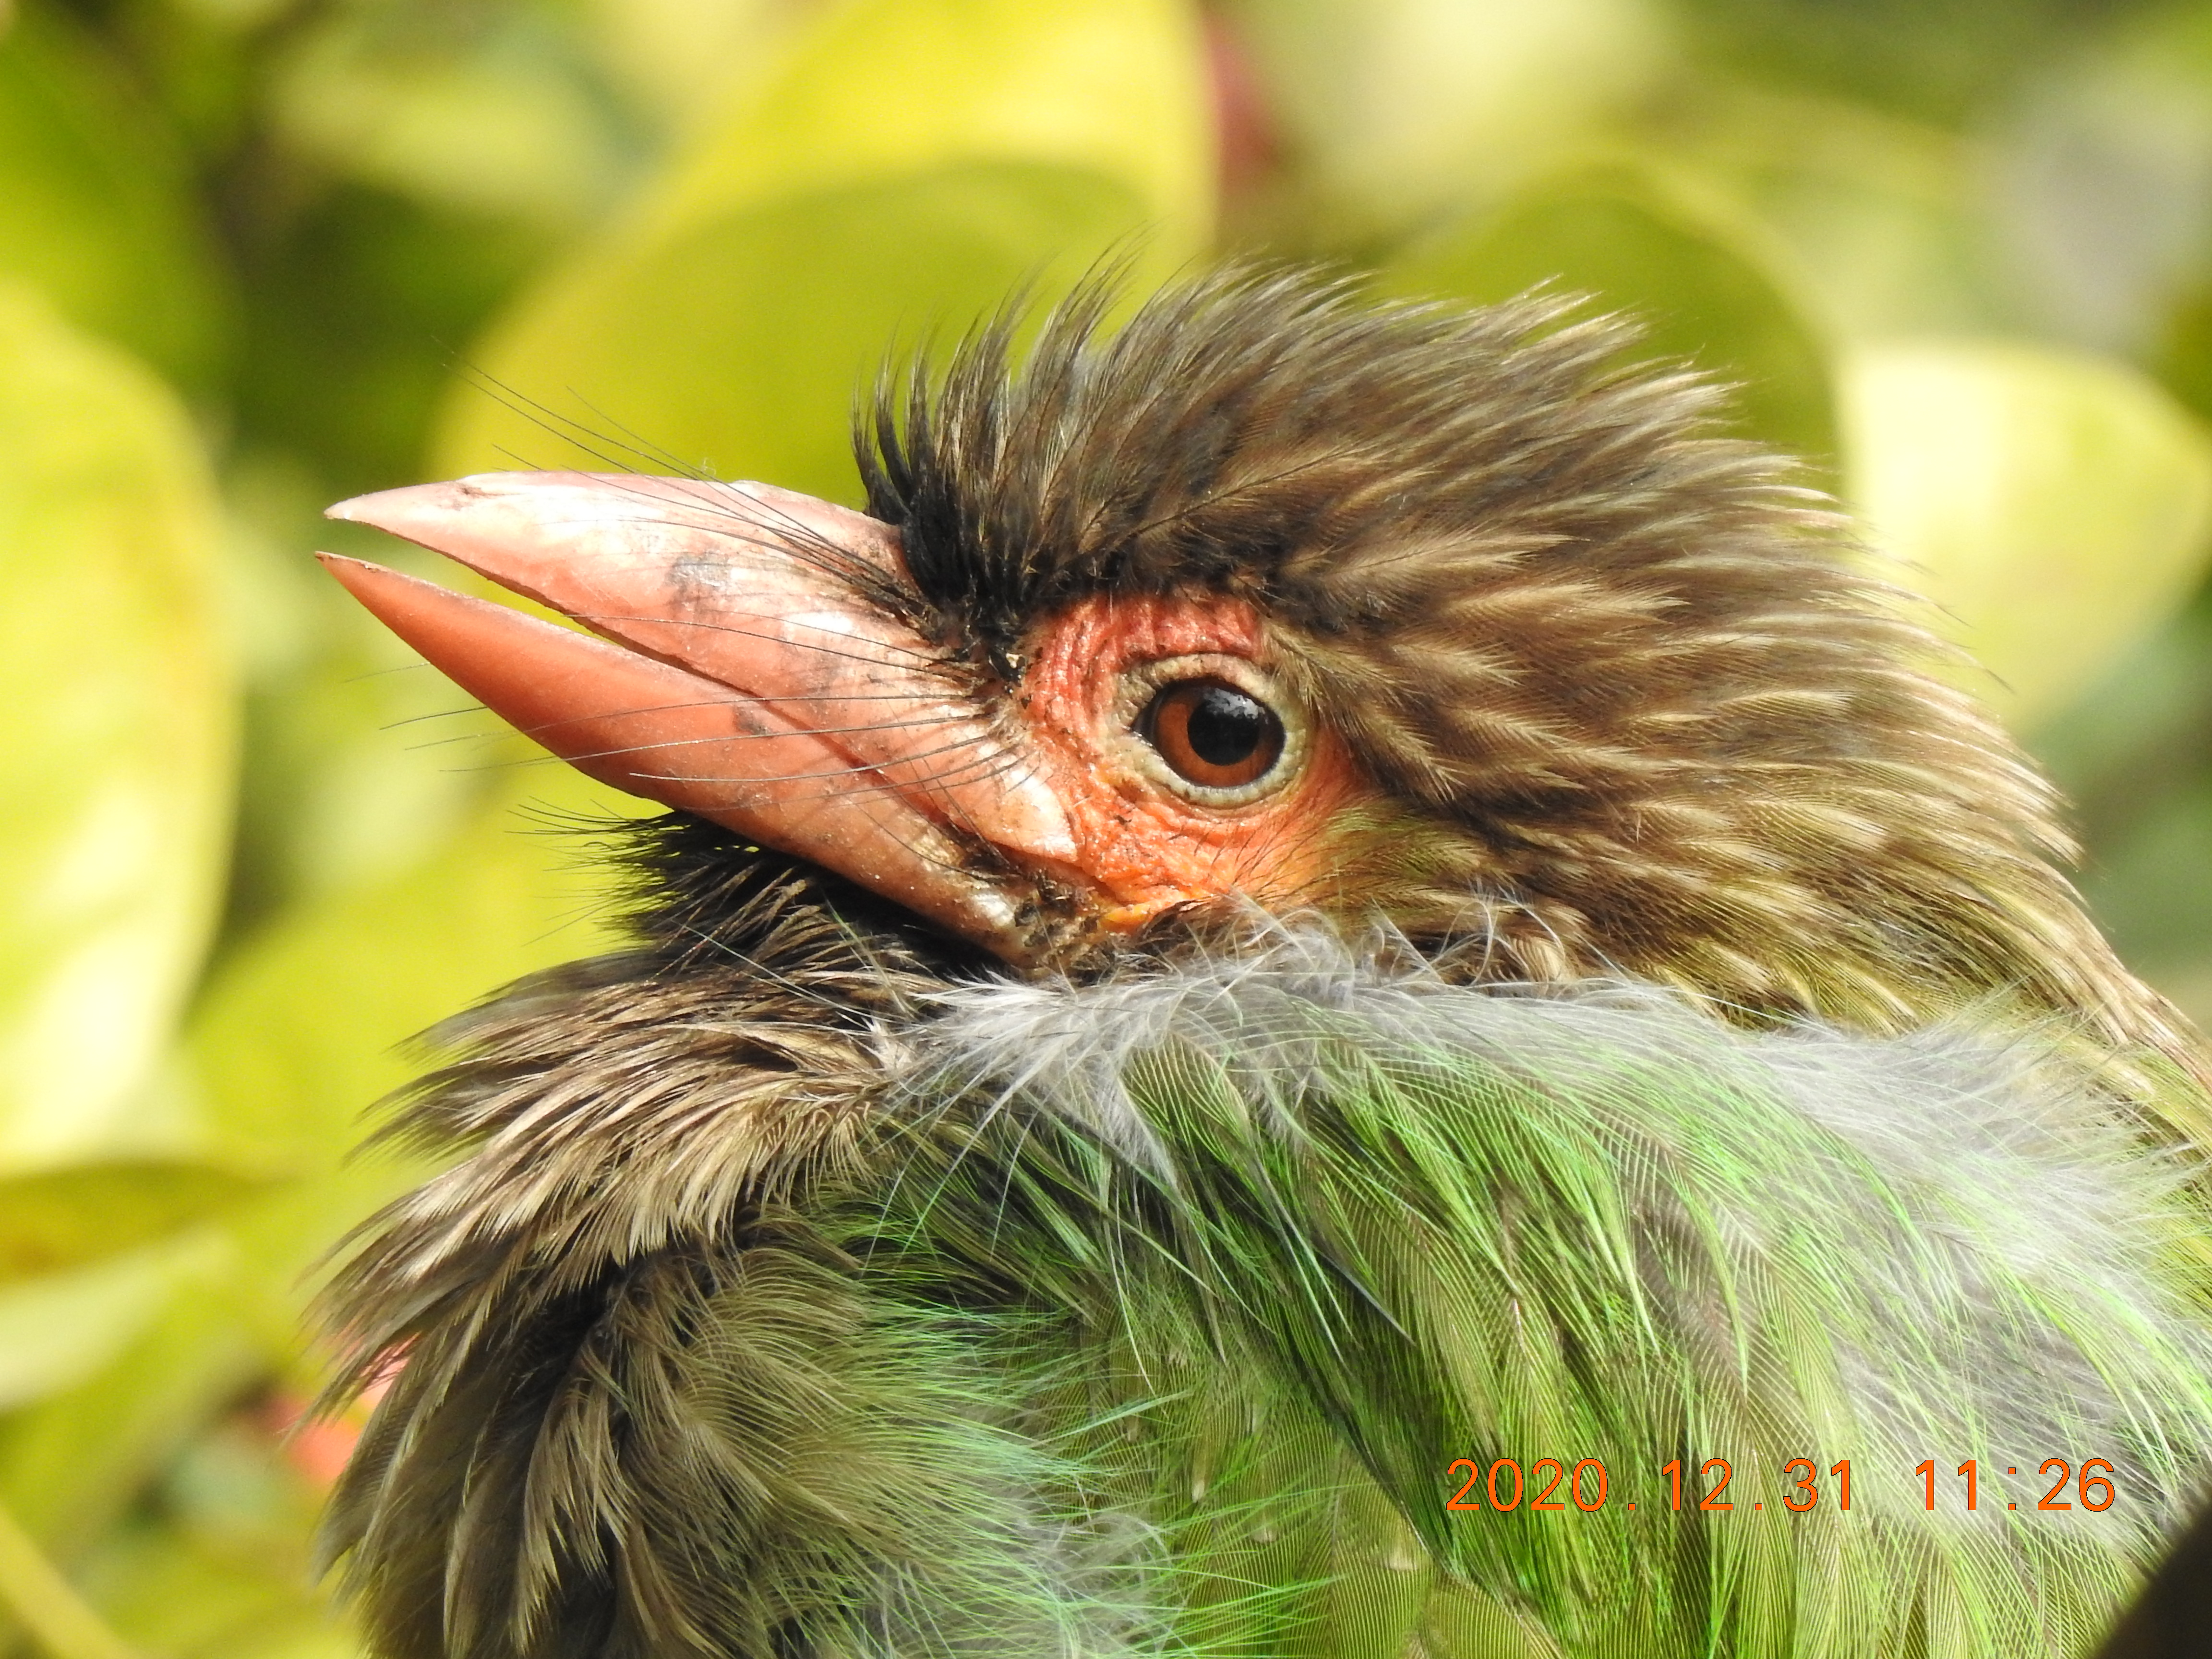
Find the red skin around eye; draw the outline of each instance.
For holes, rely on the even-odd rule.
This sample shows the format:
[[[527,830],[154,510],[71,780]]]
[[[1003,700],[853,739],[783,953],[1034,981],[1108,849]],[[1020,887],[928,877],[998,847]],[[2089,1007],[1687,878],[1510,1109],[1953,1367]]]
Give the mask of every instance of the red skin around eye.
[[[1328,827],[1335,814],[1372,792],[1340,741],[1316,720],[1311,725],[1300,774],[1279,790],[1239,807],[1213,808],[1184,799],[1141,770],[1128,754],[1116,702],[1123,672],[1151,661],[1202,654],[1225,655],[1267,665],[1266,631],[1256,610],[1243,601],[1218,596],[1102,598],[1081,600],[1047,624],[1037,636],[1020,701],[1041,767],[1065,809],[1077,844],[1079,869],[1115,902],[1103,919],[1112,930],[1132,930],[1169,907],[1241,895],[1276,911],[1325,896],[1333,869]]]

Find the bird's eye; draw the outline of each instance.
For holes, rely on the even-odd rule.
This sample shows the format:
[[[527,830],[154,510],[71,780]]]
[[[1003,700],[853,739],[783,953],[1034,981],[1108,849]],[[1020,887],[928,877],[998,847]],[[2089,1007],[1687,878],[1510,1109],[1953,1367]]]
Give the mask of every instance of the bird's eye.
[[[1248,692],[1219,678],[1179,679],[1159,688],[1139,720],[1138,732],[1181,778],[1206,789],[1236,789],[1266,777],[1282,756],[1286,738],[1283,722],[1273,709]]]

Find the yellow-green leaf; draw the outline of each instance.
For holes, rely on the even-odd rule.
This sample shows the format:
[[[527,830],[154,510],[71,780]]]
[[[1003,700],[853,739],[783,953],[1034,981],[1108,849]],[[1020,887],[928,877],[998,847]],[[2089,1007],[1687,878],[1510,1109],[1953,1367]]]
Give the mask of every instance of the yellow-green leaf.
[[[1733,417],[1745,434],[1823,465],[1832,465],[1836,447],[1832,396],[1823,349],[1792,295],[1774,272],[1767,247],[1757,230],[1713,203],[1698,201],[1639,172],[1610,167],[1564,176],[1518,196],[1498,210],[1412,250],[1385,271],[1384,283],[1394,291],[1494,302],[1547,282],[1594,295],[1600,307],[1632,313],[1645,326],[1637,355],[1687,359],[1735,386]]]
[[[1023,285],[1048,296],[1118,249],[1134,252],[1145,272],[1161,275],[1198,252],[1211,213],[1211,131],[1193,20],[1176,0],[1075,0],[1044,8],[1020,0],[866,0],[834,9],[641,208],[629,226],[548,277],[471,356],[499,383],[600,434],[599,453],[657,471],[694,465],[848,497],[848,428],[854,401],[896,336],[957,333]],[[592,453],[470,384],[448,405],[434,471],[589,462]]]
[[[2212,535],[2212,437],[2149,380],[2113,359],[2028,343],[1934,340],[1869,345],[1845,355],[1841,377],[1848,495],[1875,548],[1905,562],[1902,580],[1923,591],[1945,613],[1936,620],[1996,678],[1973,678],[2008,719],[2022,725],[2057,709],[2109,660],[2184,600],[2203,572]]]
[[[222,1530],[191,1527],[166,1513],[160,1522],[136,1527],[105,1548],[85,1577],[85,1589],[99,1610],[137,1652],[209,1659],[363,1659],[367,1644],[331,1606],[336,1584],[316,1585],[311,1552],[312,1522],[307,1516],[290,1516],[291,1536],[237,1536]],[[280,1484],[283,1472],[254,1468],[248,1459],[266,1459],[275,1449],[238,1445],[221,1448],[240,1468],[227,1472],[236,1483]],[[204,1442],[185,1467],[210,1460]]]
[[[129,1138],[128,1107],[156,1063],[197,971],[224,872],[233,766],[234,698],[215,603],[218,530],[210,479],[185,414],[163,386],[116,349],[76,333],[25,290],[0,288],[0,700],[13,714],[0,734],[0,763],[11,797],[0,826],[0,1161],[60,1162],[83,1149]]]
[[[263,1183],[238,1172],[199,1163],[139,1158],[82,1164],[0,1178],[0,1283],[71,1267],[146,1244],[214,1214]]]
[[[149,1249],[16,1287],[0,1296],[0,1324],[14,1317],[16,1329],[47,1334],[9,1352],[15,1364],[0,1364],[0,1396],[33,1401],[0,1418],[0,1497],[43,1541],[70,1554],[120,1513],[152,1472],[195,1426],[271,1366],[271,1352],[257,1345],[238,1305],[239,1251],[219,1239]],[[286,1352],[298,1348],[295,1331],[287,1333]]]
[[[1178,0],[850,0],[830,5],[770,79],[757,86],[667,178],[641,213],[647,239],[771,199],[980,161],[1017,161],[1077,169],[1120,180],[1140,199],[1164,243],[1189,250],[1211,232],[1213,165],[1211,108],[1193,9]]]
[[[1142,204],[1114,181],[1095,174],[1011,164],[980,163],[764,204],[652,245],[620,271],[607,271],[563,327],[536,340],[503,339],[489,354],[490,373],[511,386],[572,389],[591,406],[546,397],[604,434],[592,447],[581,447],[473,387],[464,391],[436,468],[449,474],[520,465],[642,465],[648,471],[699,468],[722,477],[754,477],[832,498],[851,498],[856,485],[849,440],[853,408],[896,337],[960,331],[1028,280],[1042,289],[1063,286],[1143,222]],[[629,453],[624,428],[650,449]]]
[[[175,1250],[155,1249],[122,1255],[52,1273],[0,1285],[0,1412],[62,1393],[98,1372],[161,1316],[165,1301],[179,1286]],[[95,1425],[95,1432],[112,1434],[112,1423]]]
[[[595,46],[610,78],[626,94],[637,113],[662,131],[689,133],[696,131],[775,70],[820,9],[820,0],[594,0],[589,9]]]

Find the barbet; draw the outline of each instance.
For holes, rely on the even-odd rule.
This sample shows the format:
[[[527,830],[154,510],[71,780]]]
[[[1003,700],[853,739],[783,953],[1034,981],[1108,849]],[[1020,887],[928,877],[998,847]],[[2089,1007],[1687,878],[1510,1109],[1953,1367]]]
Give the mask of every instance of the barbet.
[[[473,695],[574,766],[674,810],[625,831],[635,947],[528,980],[441,1030],[453,1060],[405,1097],[395,1131],[451,1166],[364,1227],[329,1293],[355,1385],[386,1389],[334,1500],[330,1535],[386,1659],[1104,1659],[2047,1656],[2086,1650],[2197,1493],[2212,1437],[2203,1053],[2185,1024],[2119,965],[2056,868],[2068,851],[2045,785],[1973,702],[1928,672],[1941,658],[1787,465],[1716,428],[1717,393],[1691,373],[1629,366],[1623,330],[1542,299],[1475,311],[1374,303],[1295,273],[1192,280],[1109,327],[1099,291],[1060,307],[1026,349],[1003,322],[878,397],[858,439],[866,514],[759,484],[628,475],[504,474],[385,493],[333,510],[434,548],[584,624],[589,635],[349,559],[328,562],[361,600]]]

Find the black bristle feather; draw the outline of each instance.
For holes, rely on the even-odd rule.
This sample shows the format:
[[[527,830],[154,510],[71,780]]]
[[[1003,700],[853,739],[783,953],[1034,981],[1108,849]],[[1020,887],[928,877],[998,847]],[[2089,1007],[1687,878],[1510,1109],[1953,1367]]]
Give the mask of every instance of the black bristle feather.
[[[641,939],[672,973],[765,959],[808,967],[878,963],[949,979],[989,972],[994,959],[920,922],[908,912],[830,872],[748,841],[738,834],[687,813],[672,811],[599,830],[623,879],[623,912]]]

